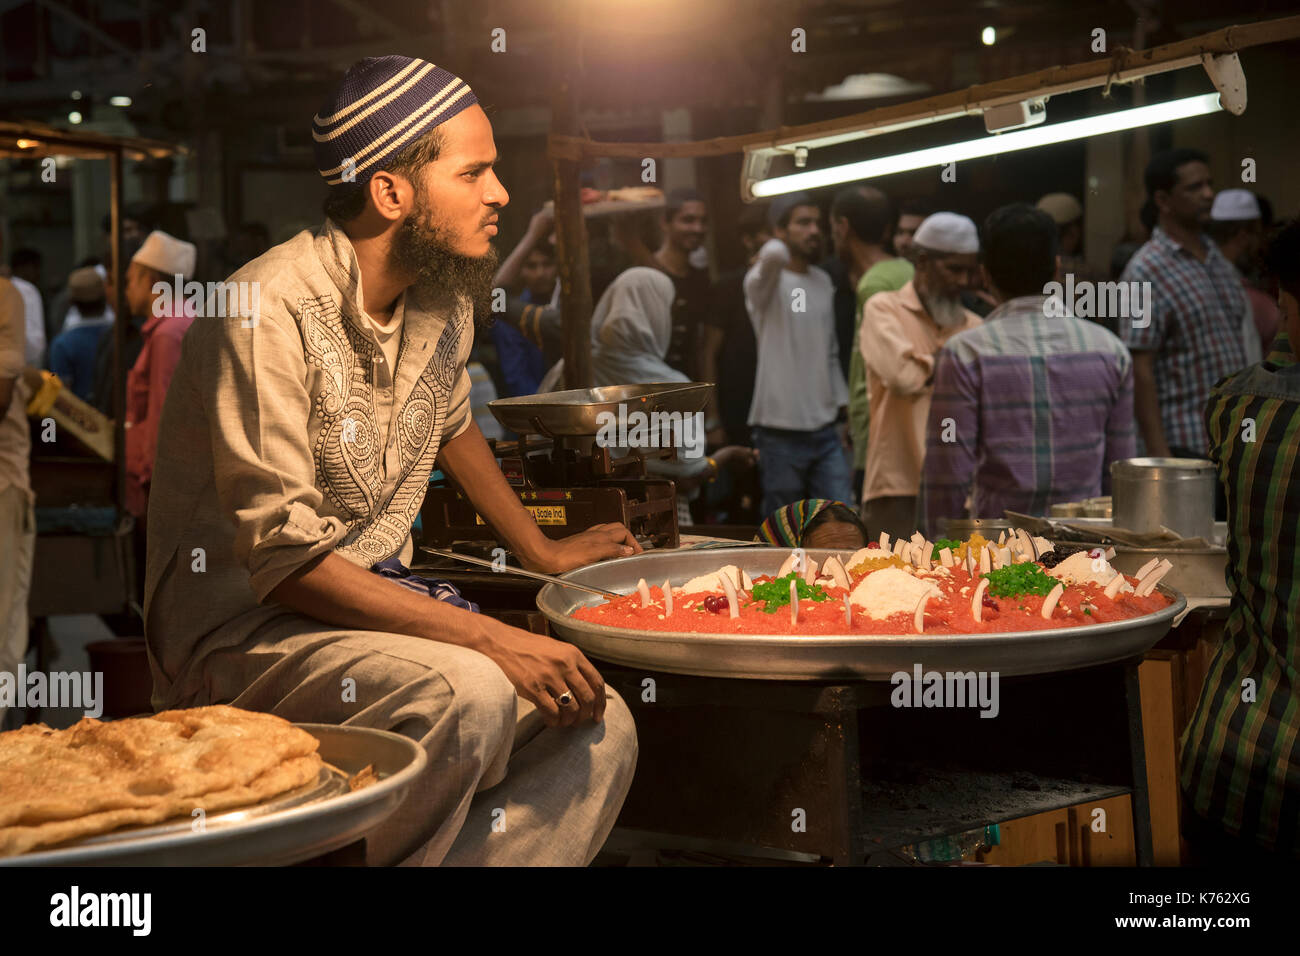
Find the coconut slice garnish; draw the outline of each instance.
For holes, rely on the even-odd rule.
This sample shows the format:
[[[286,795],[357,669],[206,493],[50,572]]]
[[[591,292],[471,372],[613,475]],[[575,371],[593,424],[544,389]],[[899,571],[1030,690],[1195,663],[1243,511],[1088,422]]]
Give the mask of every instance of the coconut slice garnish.
[[[644,578],[638,579],[637,588],[640,595],[642,608],[648,607],[650,603],[650,595],[648,586]]]
[[[725,574],[719,575],[728,604],[730,618],[737,618],[739,614],[739,610],[736,589],[729,575]]]
[[[670,580],[665,580],[663,588],[666,615],[671,616],[673,612],[673,595]]]
[[[792,552],[781,565],[776,576],[778,579],[784,577],[792,571],[797,560],[797,554]]]
[[[852,568],[871,557],[871,553],[874,549],[865,547],[855,552],[843,563],[846,568]]]
[[[849,588],[851,582],[846,569],[837,556],[831,554],[823,564],[822,574],[830,577],[838,587]]]
[[[1063,583],[1058,583],[1049,593],[1042,607],[1041,616],[1045,619],[1050,619],[1063,593],[1064,587]]]
[[[1154,589],[1159,582],[1172,568],[1172,563],[1165,559],[1162,559],[1156,569],[1150,572],[1146,578],[1141,582],[1136,591],[1137,596],[1144,597],[1149,595]]]
[[[999,532],[997,544],[1000,549],[1005,543],[1006,541],[1006,534],[1005,530]]]
[[[798,622],[798,612],[799,600],[797,590],[797,582],[793,579],[790,583],[790,595],[791,623],[796,626]]]
[[[846,628],[851,629],[852,623],[852,607],[849,594],[846,593],[843,597],[843,599],[845,610],[845,618]]]
[[[909,546],[908,542],[902,539],[899,539],[894,542],[893,555],[903,556],[905,549]]]
[[[1152,558],[1137,571],[1135,576],[1140,583],[1144,580],[1146,576],[1158,567],[1161,562],[1161,558]]]
[[[1103,592],[1106,597],[1112,600],[1116,598],[1120,590],[1124,585],[1126,580],[1124,575],[1117,571],[1114,577],[1106,585]]]
[[[999,566],[1009,566],[1012,562],[1012,558],[1010,549],[1006,547],[1000,547],[998,550],[998,556]]]
[[[925,608],[931,596],[930,592],[923,594],[918,603],[914,612],[914,628],[917,633],[923,633],[924,627],[924,614]]]
[[[988,548],[981,548],[979,552],[979,570],[981,574],[988,574],[992,569],[992,563],[991,554]]]
[[[973,619],[977,622],[982,622],[982,602],[984,594],[989,584],[989,578],[981,578],[973,596],[971,606]]]
[[[946,568],[951,568],[955,566],[954,558],[950,548],[946,547],[940,549],[939,556],[941,565]]]
[[[887,532],[882,531],[879,536],[878,543],[881,549],[888,551],[891,549],[890,542],[890,537]]]
[[[818,571],[818,566],[816,561],[810,558],[805,557],[806,566],[803,575],[804,582],[810,585],[815,582]]]

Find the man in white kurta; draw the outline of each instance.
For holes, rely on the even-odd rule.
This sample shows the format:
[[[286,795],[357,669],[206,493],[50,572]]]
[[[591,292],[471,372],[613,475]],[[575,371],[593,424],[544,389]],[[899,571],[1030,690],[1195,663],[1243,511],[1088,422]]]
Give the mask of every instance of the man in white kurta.
[[[318,167],[334,191],[329,222],[268,251],[230,278],[240,307],[198,317],[186,335],[162,418],[150,503],[145,625],[158,708],[224,703],[301,720],[396,730],[422,743],[430,763],[401,810],[367,838],[367,861],[380,864],[584,864],[598,852],[629,788],[637,751],[630,713],[578,649],[415,592],[369,570],[378,562],[411,557],[411,529],[435,465],[457,479],[479,511],[527,566],[552,573],[639,550],[625,527],[609,524],[557,542],[545,538],[507,485],[472,418],[466,364],[473,338],[473,302],[492,267],[488,226],[509,197],[490,170],[496,153],[488,120],[460,79],[423,61],[383,56],[352,67],[335,98],[315,119]],[[340,155],[352,163],[356,182],[339,179]],[[424,273],[436,261],[446,265],[442,276]],[[373,127],[351,121],[373,111]],[[406,147],[387,148],[404,129]]]

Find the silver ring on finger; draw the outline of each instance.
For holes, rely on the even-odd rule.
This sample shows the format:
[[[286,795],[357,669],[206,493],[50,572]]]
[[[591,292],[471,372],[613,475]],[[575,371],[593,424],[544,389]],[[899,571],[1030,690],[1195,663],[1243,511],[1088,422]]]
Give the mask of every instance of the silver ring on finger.
[[[566,688],[562,694],[554,700],[559,707],[565,707],[572,703],[574,699],[573,693]]]

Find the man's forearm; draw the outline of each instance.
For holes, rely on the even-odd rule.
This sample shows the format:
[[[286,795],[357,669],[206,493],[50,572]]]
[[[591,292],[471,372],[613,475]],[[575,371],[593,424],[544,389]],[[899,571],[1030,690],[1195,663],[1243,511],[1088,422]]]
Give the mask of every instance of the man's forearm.
[[[1153,457],[1167,457],[1170,453],[1163,427],[1159,403],[1156,390],[1153,370],[1148,363],[1138,361],[1135,357],[1134,372],[1134,402],[1135,416],[1144,441],[1146,453]]]
[[[442,601],[436,601],[365,570],[333,552],[329,552],[312,560],[289,576],[270,592],[269,599],[332,626],[407,635],[444,642],[482,651],[486,645],[486,634],[480,616]]]
[[[493,280],[495,287],[510,288],[515,284],[524,261],[542,237],[530,227],[520,241],[498,268]]]
[[[477,425],[472,422],[467,430],[441,447],[438,458],[438,467],[452,477],[467,494],[475,508],[510,548],[527,564],[536,564],[548,542],[531,515],[521,504],[518,496],[506,481]]]

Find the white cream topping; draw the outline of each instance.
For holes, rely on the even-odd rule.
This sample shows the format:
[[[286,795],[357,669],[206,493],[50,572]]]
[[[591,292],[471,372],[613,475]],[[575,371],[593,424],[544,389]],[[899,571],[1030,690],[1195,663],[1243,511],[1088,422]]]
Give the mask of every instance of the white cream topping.
[[[940,589],[931,582],[899,568],[890,567],[878,570],[867,575],[854,589],[850,597],[852,604],[863,609],[870,618],[879,620],[901,612],[913,613],[922,596],[943,597]]]

